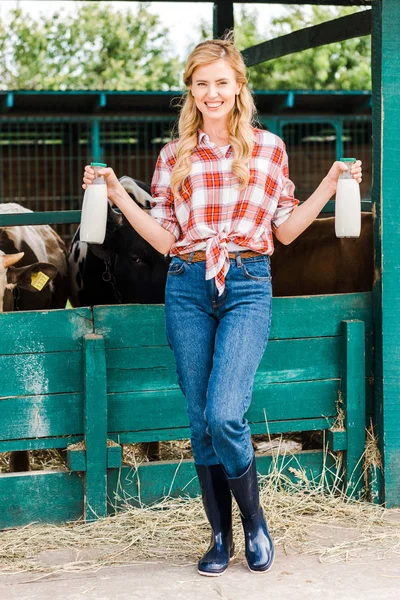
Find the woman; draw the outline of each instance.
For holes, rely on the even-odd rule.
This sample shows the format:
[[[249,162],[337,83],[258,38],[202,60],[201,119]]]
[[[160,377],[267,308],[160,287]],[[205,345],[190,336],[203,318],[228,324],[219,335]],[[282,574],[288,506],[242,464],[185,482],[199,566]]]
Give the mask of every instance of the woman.
[[[240,54],[229,40],[214,40],[200,43],[189,56],[183,79],[188,89],[179,117],[179,138],[167,144],[160,152],[152,183],[153,204],[150,215],[143,212],[125,192],[111,169],[103,169],[109,197],[125,215],[137,232],[160,252],[172,256],[167,279],[165,302],[167,339],[175,355],[179,384],[187,400],[192,447],[206,513],[212,529],[211,545],[197,565],[201,575],[216,576],[225,571],[233,554],[231,491],[239,506],[244,530],[247,562],[251,572],[267,572],[273,564],[274,548],[259,500],[256,468],[249,427],[244,415],[250,404],[254,377],[266,347],[271,319],[271,282],[269,256],[273,253],[273,232],[282,243],[288,244],[307,228],[335,192],[339,174],[348,167],[337,161],[311,197],[299,207],[294,195],[294,186],[288,177],[288,163],[284,143],[277,136],[252,126],[255,107],[247,85],[245,65]],[[361,164],[358,160],[351,172],[356,181],[361,182]],[[83,188],[93,180],[93,170],[86,166]]]

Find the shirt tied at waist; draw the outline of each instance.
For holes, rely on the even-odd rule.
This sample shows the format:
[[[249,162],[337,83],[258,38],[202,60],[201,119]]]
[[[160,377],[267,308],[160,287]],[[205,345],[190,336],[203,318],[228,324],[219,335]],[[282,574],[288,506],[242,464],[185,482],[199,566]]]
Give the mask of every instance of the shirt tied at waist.
[[[225,278],[229,270],[230,266],[229,254],[227,244],[229,240],[228,234],[225,232],[221,232],[207,240],[205,253],[206,255],[206,280],[215,278],[216,287],[218,291],[218,295],[221,296],[225,288]]]

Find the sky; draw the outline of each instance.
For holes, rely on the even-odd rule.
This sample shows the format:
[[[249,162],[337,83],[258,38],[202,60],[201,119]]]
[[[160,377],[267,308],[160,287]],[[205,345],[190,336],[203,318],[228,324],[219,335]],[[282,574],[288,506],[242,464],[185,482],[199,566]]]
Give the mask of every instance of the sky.
[[[171,33],[170,38],[181,57],[187,52],[187,46],[193,39],[193,31],[200,19],[208,18],[211,22],[213,6],[212,2],[151,2],[151,11],[160,15],[163,23]],[[37,17],[41,14],[49,14],[61,8],[73,11],[75,2],[71,1],[25,0],[0,0],[0,15],[5,19],[9,10],[19,5],[22,10],[30,13],[32,17]],[[282,5],[262,5],[247,5],[258,12],[258,24],[261,31],[266,29],[273,17],[284,14],[285,10]],[[116,1],[110,3],[121,9],[126,10],[137,2]],[[185,24],[184,28],[181,23]]]

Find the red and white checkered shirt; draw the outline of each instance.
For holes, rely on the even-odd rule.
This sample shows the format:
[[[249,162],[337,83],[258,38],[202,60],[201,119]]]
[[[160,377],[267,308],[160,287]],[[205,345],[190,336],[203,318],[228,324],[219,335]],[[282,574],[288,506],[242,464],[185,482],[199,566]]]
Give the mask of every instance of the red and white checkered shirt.
[[[255,142],[249,166],[251,179],[245,189],[239,191],[239,180],[232,172],[233,153],[231,145],[226,152],[215,145],[203,131],[199,130],[198,143],[191,156],[192,168],[181,192],[181,199],[174,198],[170,186],[171,172],[176,162],[178,140],[174,140],[163,147],[158,158],[151,186],[152,200],[150,213],[165,229],[174,234],[176,241],[170,249],[170,255],[178,255],[205,249],[206,265],[206,279],[214,278],[220,296],[225,288],[225,278],[230,266],[228,252],[233,243],[237,247],[271,255],[274,250],[272,228],[277,228],[288,218],[299,201],[294,196],[294,185],[289,178],[287,156],[284,142],[277,136],[267,131],[254,128]]]

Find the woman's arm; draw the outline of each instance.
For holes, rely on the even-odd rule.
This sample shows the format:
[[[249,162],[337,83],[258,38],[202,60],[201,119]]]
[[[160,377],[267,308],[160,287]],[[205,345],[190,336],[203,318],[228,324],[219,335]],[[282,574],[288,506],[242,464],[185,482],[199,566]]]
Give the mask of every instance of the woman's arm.
[[[326,204],[335,193],[339,176],[342,172],[347,170],[347,166],[342,162],[336,161],[331,168],[328,174],[323,180],[313,194],[302,204],[294,208],[289,218],[281,225],[275,229],[274,233],[278,240],[285,245],[289,244],[301,234],[315,219]],[[356,161],[350,171],[354,179],[360,183],[362,179],[361,161]]]
[[[107,185],[107,191],[108,197],[121,211],[135,230],[140,235],[158,251],[163,254],[169,253],[171,246],[176,240],[175,236],[159,224],[157,220],[140,208],[131,198],[119,182],[114,172],[111,168],[98,169],[99,175],[103,175]],[[86,166],[83,179],[84,183],[82,187],[85,189],[94,180],[94,171],[91,166]]]

